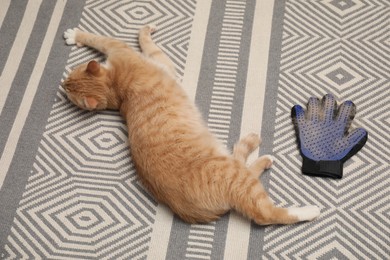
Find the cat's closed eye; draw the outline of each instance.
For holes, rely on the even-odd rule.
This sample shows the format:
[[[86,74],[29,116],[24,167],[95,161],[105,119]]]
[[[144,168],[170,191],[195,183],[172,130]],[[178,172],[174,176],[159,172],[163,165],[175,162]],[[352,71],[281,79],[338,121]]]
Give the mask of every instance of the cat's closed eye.
[[[72,87],[71,83],[67,80],[63,82],[62,86],[64,90],[68,93],[72,91]]]

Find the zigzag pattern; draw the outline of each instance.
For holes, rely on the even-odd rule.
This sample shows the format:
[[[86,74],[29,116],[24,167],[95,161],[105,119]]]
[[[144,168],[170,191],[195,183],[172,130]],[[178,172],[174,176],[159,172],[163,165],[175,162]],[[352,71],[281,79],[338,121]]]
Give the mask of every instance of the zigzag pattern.
[[[132,1],[128,3],[121,1],[93,1],[88,1],[81,21],[80,28],[97,34],[108,35],[124,41],[138,49],[138,32],[141,27],[146,24],[156,24],[158,29],[153,36],[154,40],[164,52],[168,53],[170,57],[176,65],[179,76],[182,77],[184,72],[185,61],[192,24],[192,19],[196,5],[196,0],[185,0],[178,2],[173,0],[161,1]]]
[[[390,179],[389,167],[390,147],[389,143],[390,87],[388,72],[389,47],[385,42],[390,5],[387,1],[373,0],[367,1],[353,0],[301,1],[291,0],[286,3],[281,65],[275,127],[274,152],[276,160],[271,177],[271,195],[277,204],[302,205],[317,205],[321,207],[322,215],[317,221],[301,226],[271,227],[266,229],[265,244],[266,258],[304,259],[331,258],[336,255],[343,256],[347,259],[384,259],[389,256],[388,237],[390,231],[389,220],[385,212],[389,210]],[[295,104],[305,104],[310,96],[322,97],[327,92],[335,94],[340,101],[347,99],[353,100],[358,110],[352,128],[365,127],[369,133],[369,139],[365,147],[344,165],[344,176],[342,180],[328,180],[308,177],[301,174],[302,161],[297,148],[295,135],[290,116],[290,109]]]
[[[139,183],[130,158],[127,136],[127,127],[117,112],[106,111],[94,114],[83,111],[71,105],[61,87],[53,107],[22,199],[6,247],[7,257],[18,258],[95,259],[114,258],[140,259],[146,256],[157,204]],[[175,62],[181,76],[184,69],[189,38],[196,1],[135,1],[127,3],[103,0],[105,1],[87,1],[79,27],[84,30],[104,35],[111,35],[127,42],[137,48],[138,29],[144,24],[155,23],[164,30],[156,32],[154,38]],[[73,47],[64,74],[64,79],[72,68],[93,59],[104,60],[103,56],[92,49]]]

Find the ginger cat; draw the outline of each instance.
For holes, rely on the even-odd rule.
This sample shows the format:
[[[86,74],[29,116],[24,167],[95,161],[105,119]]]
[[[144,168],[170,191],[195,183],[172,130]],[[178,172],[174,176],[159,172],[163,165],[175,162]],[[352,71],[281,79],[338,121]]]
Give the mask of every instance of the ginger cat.
[[[320,209],[315,206],[295,208],[277,208],[270,199],[259,180],[261,173],[272,165],[272,157],[267,155],[259,158],[248,167],[245,164],[247,157],[260,143],[259,136],[251,134],[242,139],[236,144],[232,156],[209,131],[196,108],[188,98],[175,77],[175,68],[171,61],[151,39],[151,33],[155,30],[155,26],[147,25],[139,31],[139,43],[142,50],[142,54],[135,51],[124,42],[70,28],[64,34],[67,45],[89,46],[107,55],[107,65],[102,65],[95,61],[80,66],[70,73],[63,85],[69,99],[80,108],[90,110],[117,109],[126,120],[128,127],[128,134],[132,157],[138,174],[143,184],[159,202],[167,204],[180,218],[189,223],[202,223],[215,220],[233,208],[260,225],[275,224],[288,224],[304,221],[311,221],[320,215]]]

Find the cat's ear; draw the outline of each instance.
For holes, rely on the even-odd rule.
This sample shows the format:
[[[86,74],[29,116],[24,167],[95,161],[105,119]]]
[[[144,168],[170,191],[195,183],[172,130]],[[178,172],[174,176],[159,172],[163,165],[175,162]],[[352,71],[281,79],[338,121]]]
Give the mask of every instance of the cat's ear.
[[[85,107],[89,110],[97,109],[96,108],[98,104],[98,102],[95,98],[91,97],[84,97],[83,99]]]
[[[99,74],[100,70],[100,63],[96,62],[98,61],[93,60],[88,63],[86,71],[91,74],[97,76]]]

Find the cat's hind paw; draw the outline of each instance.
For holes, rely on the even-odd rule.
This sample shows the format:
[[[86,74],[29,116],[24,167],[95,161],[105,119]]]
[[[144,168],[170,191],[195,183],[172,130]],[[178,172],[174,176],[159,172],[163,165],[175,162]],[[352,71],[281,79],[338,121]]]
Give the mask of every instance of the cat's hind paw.
[[[308,206],[304,207],[296,207],[288,208],[288,212],[290,216],[293,216],[297,218],[299,222],[300,221],[311,221],[317,218],[320,214],[320,209],[316,206]]]
[[[270,169],[272,166],[274,161],[274,157],[270,155],[265,155],[259,158],[262,158],[265,162],[265,169]]]
[[[148,28],[150,33],[152,34],[153,33],[157,30],[157,26],[154,24],[147,24],[149,25],[144,26]]]
[[[76,41],[76,36],[78,29],[76,28],[72,29],[68,29],[65,31],[63,36],[64,36],[65,41],[67,45],[73,45],[77,44],[79,47],[79,43],[78,45]]]

